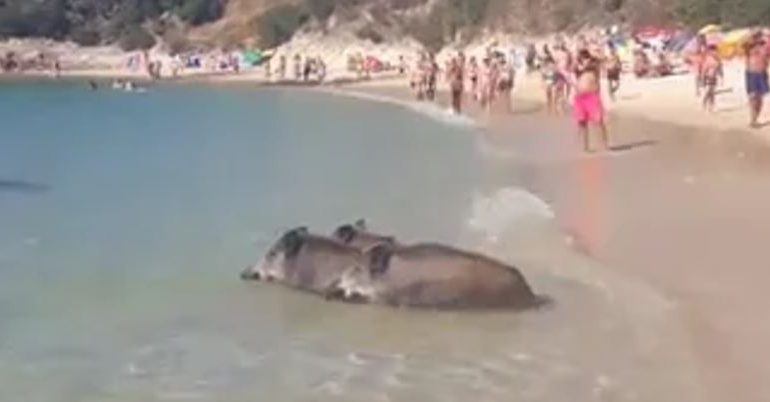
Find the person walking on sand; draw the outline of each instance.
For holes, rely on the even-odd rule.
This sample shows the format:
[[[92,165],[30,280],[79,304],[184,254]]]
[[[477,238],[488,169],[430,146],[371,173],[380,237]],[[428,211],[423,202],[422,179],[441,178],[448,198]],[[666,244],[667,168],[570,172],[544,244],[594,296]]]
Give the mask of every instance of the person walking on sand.
[[[511,94],[513,89],[515,76],[515,68],[513,64],[506,61],[504,57],[501,57],[499,63],[499,78],[497,87],[501,99],[503,103],[504,111],[508,113],[512,112],[512,103]]]
[[[272,77],[272,70],[271,59],[269,58],[265,61],[264,66],[265,78],[267,81],[271,81]]]
[[[715,104],[716,90],[717,86],[724,77],[722,60],[715,45],[710,45],[703,61],[703,82],[702,82],[705,92],[702,102],[703,109],[709,112],[713,112]]]
[[[426,66],[427,70],[426,97],[430,101],[434,101],[436,97],[437,83],[439,69],[439,65],[436,61],[434,54],[430,54],[428,57]]]
[[[471,93],[475,100],[478,100],[479,69],[479,67],[476,58],[472,56],[469,61],[468,66],[468,73],[471,86]]]
[[[554,54],[558,74],[556,86],[556,93],[557,97],[555,105],[560,108],[562,112],[566,112],[568,102],[572,94],[572,86],[569,80],[569,78],[573,69],[573,55],[567,48],[565,44],[561,43],[556,47],[556,51]]]
[[[609,48],[610,52],[606,62],[606,75],[608,86],[609,95],[611,100],[615,102],[616,94],[620,87],[620,82],[622,70],[622,62],[614,45],[610,44]]]
[[[464,74],[461,60],[455,58],[451,60],[449,68],[447,72],[447,79],[450,85],[451,99],[452,112],[459,115],[462,111],[462,105],[464,85]]]
[[[576,82],[575,85],[575,95],[573,103],[573,109],[574,117],[579,129],[579,133],[583,138],[585,152],[592,152],[590,147],[589,124],[595,125],[600,132],[605,150],[609,150],[609,143],[608,134],[604,119],[604,108],[602,103],[600,85],[600,75],[601,65],[600,61],[596,58],[587,50],[584,49],[579,52],[574,70]]]
[[[555,62],[552,57],[546,56],[541,60],[540,67],[541,76],[546,100],[547,112],[552,115],[557,113],[557,106],[556,102],[557,96],[556,94],[559,77]]]
[[[279,62],[277,74],[279,80],[284,80],[286,75],[287,64],[287,60],[285,55],[281,55],[279,58]]]
[[[770,92],[770,84],[768,81],[768,67],[770,55],[768,53],[768,48],[760,33],[755,33],[749,41],[745,44],[746,64],[746,71],[745,75],[746,85],[746,90],[749,98],[750,108],[750,127],[755,128],[761,127],[758,120],[763,108],[764,97]]]
[[[708,48],[707,42],[705,36],[701,34],[696,37],[696,47],[694,53],[689,57],[691,66],[695,79],[695,84],[696,96],[700,98],[701,90],[703,87],[703,73],[704,61]]]
[[[293,64],[294,76],[295,81],[300,81],[302,77],[303,70],[302,65],[302,59],[301,55],[297,54],[296,53],[293,60]]]

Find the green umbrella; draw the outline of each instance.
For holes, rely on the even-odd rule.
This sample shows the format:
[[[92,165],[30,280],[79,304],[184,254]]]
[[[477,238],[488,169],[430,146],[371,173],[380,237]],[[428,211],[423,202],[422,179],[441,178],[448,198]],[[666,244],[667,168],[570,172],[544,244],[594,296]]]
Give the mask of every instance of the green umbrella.
[[[243,52],[243,59],[246,63],[250,65],[255,66],[259,64],[263,61],[264,57],[263,52],[256,50],[256,51],[252,50]]]

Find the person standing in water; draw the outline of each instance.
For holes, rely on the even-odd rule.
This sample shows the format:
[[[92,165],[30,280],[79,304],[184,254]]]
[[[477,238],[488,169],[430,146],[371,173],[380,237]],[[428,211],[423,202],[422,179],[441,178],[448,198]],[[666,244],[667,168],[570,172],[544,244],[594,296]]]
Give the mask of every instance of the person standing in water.
[[[760,128],[758,120],[763,108],[764,97],[770,92],[770,84],[768,81],[768,66],[770,57],[767,45],[763,39],[761,33],[757,32],[752,37],[745,45],[746,63],[746,71],[745,75],[746,89],[749,98],[750,108],[750,127],[755,128]]]
[[[583,138],[585,152],[592,152],[590,147],[589,124],[596,126],[600,132],[605,150],[609,150],[609,140],[604,118],[604,109],[601,98],[600,77],[601,64],[599,60],[592,55],[587,49],[583,49],[579,52],[574,71],[576,80],[575,87],[576,92],[573,103],[573,109],[574,117],[579,129],[579,133]]]
[[[705,93],[702,101],[702,105],[705,111],[714,112],[716,89],[720,81],[724,78],[723,65],[716,46],[710,45],[703,59],[702,76],[702,82]]]

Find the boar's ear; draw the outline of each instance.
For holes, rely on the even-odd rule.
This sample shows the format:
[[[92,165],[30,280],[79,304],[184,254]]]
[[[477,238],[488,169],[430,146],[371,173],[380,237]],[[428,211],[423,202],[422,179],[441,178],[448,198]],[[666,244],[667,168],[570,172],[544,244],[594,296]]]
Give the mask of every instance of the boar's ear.
[[[362,219],[357,220],[353,225],[355,229],[362,230],[367,230],[367,224],[365,219],[361,218]]]
[[[301,227],[296,229],[295,229],[288,232],[284,235],[281,241],[281,245],[287,257],[293,257],[297,255],[305,242],[305,237],[308,233],[307,227]]]
[[[356,234],[356,228],[352,225],[343,225],[335,230],[333,237],[345,243],[350,243],[354,238]]]
[[[389,243],[381,243],[374,246],[367,251],[369,265],[369,269],[372,275],[379,275],[384,274],[387,270],[394,251],[393,248],[393,244]]]

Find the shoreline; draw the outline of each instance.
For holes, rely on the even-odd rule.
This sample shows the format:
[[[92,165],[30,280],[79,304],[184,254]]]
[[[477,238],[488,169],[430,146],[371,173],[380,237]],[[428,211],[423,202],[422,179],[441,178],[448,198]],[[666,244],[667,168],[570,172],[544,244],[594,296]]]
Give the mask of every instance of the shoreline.
[[[740,133],[761,139],[764,146],[770,146],[770,104],[761,118],[762,127],[758,129],[749,128],[747,123],[748,115],[747,103],[741,89],[740,67],[734,63],[726,67],[726,77],[715,114],[700,110],[699,101],[691,92],[692,78],[688,75],[677,75],[663,78],[638,80],[626,74],[616,102],[604,101],[609,118],[632,119],[660,124],[668,124],[684,129],[703,129],[711,132]],[[359,78],[348,72],[333,74],[323,83],[305,83],[287,79],[280,81],[267,81],[262,71],[246,71],[236,74],[229,72],[186,73],[174,78],[166,78],[154,81],[145,74],[129,71],[101,70],[72,70],[62,72],[58,78],[49,71],[36,71],[0,74],[0,82],[63,81],[131,79],[146,85],[165,84],[248,85],[255,87],[302,88],[320,89],[325,92],[371,95],[371,88],[405,90],[407,95],[398,95],[398,102],[408,102],[413,105],[430,103],[414,101],[408,93],[408,79],[389,71],[370,78]],[[545,105],[538,78],[534,75],[524,76],[519,75],[513,93],[514,114],[518,113],[517,104],[522,102],[540,107]],[[491,119],[471,106],[464,115],[480,124],[486,123]],[[443,108],[449,103],[445,101],[437,104]]]

